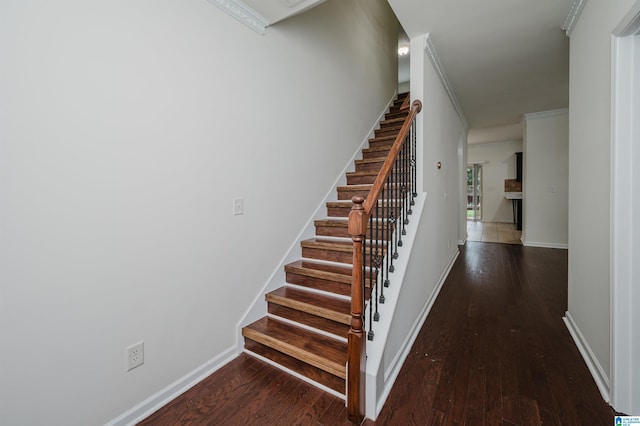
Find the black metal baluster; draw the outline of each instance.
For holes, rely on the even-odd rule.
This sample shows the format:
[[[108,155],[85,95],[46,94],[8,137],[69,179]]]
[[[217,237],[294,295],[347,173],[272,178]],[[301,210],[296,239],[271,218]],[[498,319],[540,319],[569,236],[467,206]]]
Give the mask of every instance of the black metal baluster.
[[[415,126],[415,120],[413,120],[410,127],[411,145],[411,157],[412,179],[412,196],[411,205],[415,205],[415,197],[417,197],[417,171],[416,162],[417,154]]]
[[[407,210],[408,215],[412,215],[413,211],[412,212],[412,207],[414,204],[413,199],[412,172],[413,170],[411,164],[411,150],[412,148],[411,143],[410,134],[408,134],[405,141],[406,147],[407,152],[406,153],[407,159],[406,157],[407,176],[408,198],[408,212]]]
[[[409,224],[409,216],[408,212],[409,210],[408,206],[409,202],[409,194],[407,170],[407,149],[406,151],[407,143],[407,139],[405,139],[402,148],[401,158],[402,164],[402,235],[407,235],[407,231],[404,226]]]
[[[373,318],[374,321],[379,321],[379,314],[378,307],[379,299],[378,292],[379,294],[379,289],[377,277],[377,272],[378,268],[376,264],[377,248],[377,241],[372,239],[369,246],[370,247],[368,263],[369,267],[369,271],[372,276],[373,284],[375,288],[374,297],[373,295],[375,310]],[[370,231],[372,230],[373,222],[373,215],[371,215],[369,219],[369,227]],[[377,211],[377,206],[378,202],[376,202],[376,213]],[[372,236],[372,232],[370,232],[371,237]]]
[[[397,214],[398,223],[397,236],[397,247],[403,247],[402,235],[406,235],[406,231],[404,229],[404,208],[403,195],[405,190],[404,185],[403,177],[402,176],[403,172],[402,155],[402,150],[400,150],[399,154],[396,158],[396,164],[398,187],[397,197],[396,201],[398,213]],[[398,257],[397,249],[393,256]]]
[[[376,222],[375,234],[375,238],[376,254],[373,262],[375,269],[375,274],[377,278],[382,262],[382,253],[380,241],[380,235],[378,227],[378,222]],[[384,288],[384,284],[380,289],[379,303],[383,304],[385,303]],[[380,199],[376,203],[376,218],[380,218]],[[384,195],[384,186],[382,192]],[[379,319],[379,313],[377,312]]]
[[[388,177],[382,191],[382,213],[379,224],[382,228],[382,233],[385,245],[384,244],[385,249],[384,258],[385,266],[383,270],[384,279],[383,286],[388,288],[390,283],[389,277],[390,253],[390,232],[389,221],[390,219],[388,215],[389,211],[388,200],[390,188],[390,178]]]
[[[393,245],[394,251],[392,256],[394,260],[398,258],[398,247],[402,245],[399,234],[398,229],[399,222],[401,218],[398,211],[399,190],[400,186],[398,171],[398,158],[396,157],[392,171],[394,183],[393,196],[391,203],[392,213],[394,226],[393,237]]]
[[[368,279],[369,283],[369,326],[368,330],[367,335],[368,340],[373,340],[374,336],[373,325],[373,311],[374,307],[372,304],[373,300],[372,299],[373,286],[372,277],[369,269],[369,275]],[[363,277],[366,277],[367,267],[367,247],[371,246],[370,242],[368,242],[365,236],[363,244]],[[363,295],[367,293],[364,292],[367,290],[365,285]]]

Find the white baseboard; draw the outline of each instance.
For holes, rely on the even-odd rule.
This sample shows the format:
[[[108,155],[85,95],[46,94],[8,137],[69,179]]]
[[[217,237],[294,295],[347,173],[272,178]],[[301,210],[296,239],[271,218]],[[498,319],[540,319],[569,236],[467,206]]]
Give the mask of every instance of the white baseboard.
[[[568,244],[551,243],[541,242],[537,242],[525,240],[522,240],[523,246],[530,247],[550,248],[559,249],[568,249]]]
[[[147,417],[159,409],[203,380],[217,370],[225,365],[229,362],[237,357],[235,346],[226,350],[216,357],[206,362],[150,397],[105,424],[105,426],[117,426],[134,425]]]
[[[610,387],[609,380],[603,369],[578,326],[573,319],[570,313],[567,311],[563,319],[568,330],[575,343],[587,366],[603,398],[608,403],[610,399]]]

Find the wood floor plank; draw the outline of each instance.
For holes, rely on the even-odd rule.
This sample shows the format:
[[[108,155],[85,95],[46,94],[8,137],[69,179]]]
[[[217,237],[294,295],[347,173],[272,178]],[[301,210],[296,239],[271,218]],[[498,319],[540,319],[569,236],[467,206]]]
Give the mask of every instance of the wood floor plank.
[[[445,425],[454,424],[504,426],[543,425],[610,425],[615,413],[603,400],[581,356],[562,321],[562,316],[567,308],[567,252],[560,250],[471,242],[464,246],[410,351],[377,421],[365,420],[364,425]],[[325,393],[262,362],[240,354],[240,356],[145,420],[142,425],[348,425],[344,400]]]

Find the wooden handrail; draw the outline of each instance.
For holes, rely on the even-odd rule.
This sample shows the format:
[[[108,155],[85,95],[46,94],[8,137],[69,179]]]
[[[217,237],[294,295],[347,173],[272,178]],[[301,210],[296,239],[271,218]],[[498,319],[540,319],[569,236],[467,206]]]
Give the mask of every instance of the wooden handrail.
[[[411,124],[415,117],[422,110],[422,104],[420,100],[415,100],[412,105],[410,112],[405,121],[393,144],[377,177],[364,203],[364,208],[367,219],[369,217],[374,206],[378,199],[388,177],[394,165],[397,156],[401,149],[408,132],[410,128]]]
[[[366,341],[363,319],[364,307],[363,268],[363,244],[367,235],[369,219],[378,199],[393,168],[397,157],[404,143],[415,117],[422,110],[422,104],[419,100],[415,100],[409,113],[404,122],[366,199],[361,196],[356,196],[352,198],[353,206],[349,215],[348,230],[353,242],[353,261],[351,293],[351,326],[347,336],[348,340],[347,370],[346,391],[348,419],[353,423],[360,424],[365,417]]]
[[[410,96],[407,95],[405,99],[400,108],[401,111],[404,111],[409,109],[410,101]]]

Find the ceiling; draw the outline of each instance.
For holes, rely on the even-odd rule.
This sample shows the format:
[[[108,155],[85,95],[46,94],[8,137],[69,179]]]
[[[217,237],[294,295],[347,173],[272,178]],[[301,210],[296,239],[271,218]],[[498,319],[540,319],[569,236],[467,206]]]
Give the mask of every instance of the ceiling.
[[[501,131],[503,141],[515,134],[522,138],[521,124],[522,114],[568,107],[569,83],[569,39],[561,28],[570,12],[572,0],[388,0],[409,38],[429,34],[452,90],[470,127],[470,142],[478,142],[491,133],[491,127]]]
[[[410,39],[428,34],[430,42],[435,50],[459,111],[469,125],[468,143],[522,139],[522,114],[568,107],[569,83],[569,40],[562,27],[574,6],[575,0],[388,0],[403,28],[399,36],[399,44],[408,44]],[[256,27],[260,33],[267,26],[320,4],[325,0],[243,0],[250,10],[239,10],[227,0],[208,0]],[[400,82],[408,79],[409,56],[400,58]]]

